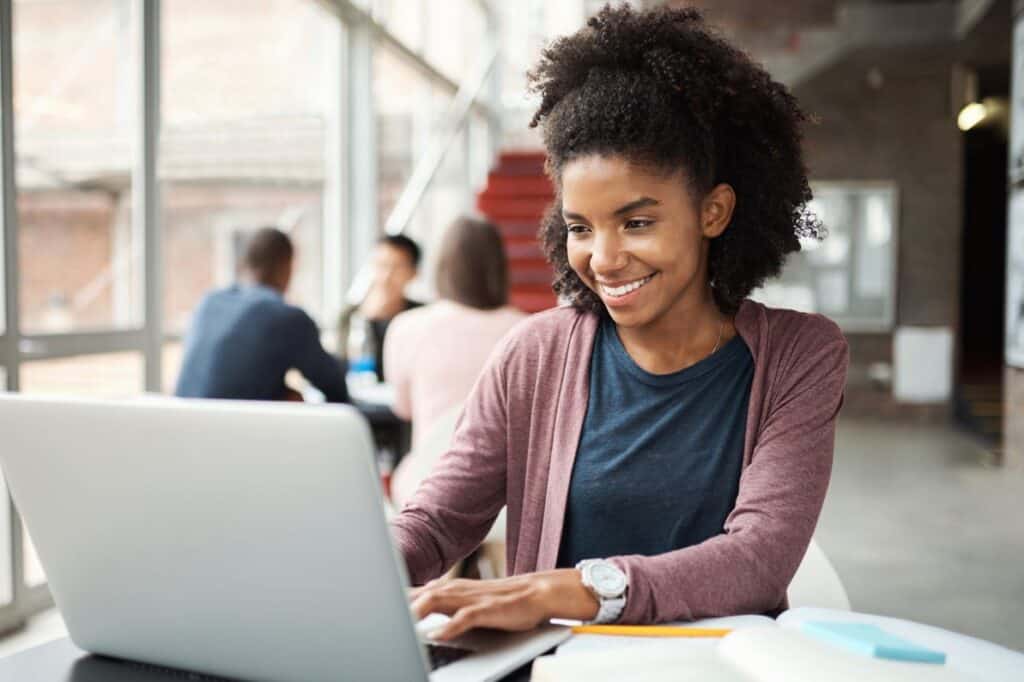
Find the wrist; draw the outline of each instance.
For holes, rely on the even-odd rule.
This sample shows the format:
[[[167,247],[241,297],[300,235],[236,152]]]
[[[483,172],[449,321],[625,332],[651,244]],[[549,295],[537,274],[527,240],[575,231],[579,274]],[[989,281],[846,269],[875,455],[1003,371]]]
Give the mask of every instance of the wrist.
[[[600,608],[600,604],[596,596],[582,583],[580,572],[575,569],[557,569],[537,574],[540,580],[539,593],[548,618],[560,618],[587,621],[595,618]]]

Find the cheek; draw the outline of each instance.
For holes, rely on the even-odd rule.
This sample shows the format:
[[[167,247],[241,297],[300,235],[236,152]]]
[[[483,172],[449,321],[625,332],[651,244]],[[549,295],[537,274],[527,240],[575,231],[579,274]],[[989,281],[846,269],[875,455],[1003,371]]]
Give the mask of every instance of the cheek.
[[[567,256],[570,267],[583,279],[587,279],[588,275],[590,256],[590,250],[583,245],[570,239],[567,243]]]

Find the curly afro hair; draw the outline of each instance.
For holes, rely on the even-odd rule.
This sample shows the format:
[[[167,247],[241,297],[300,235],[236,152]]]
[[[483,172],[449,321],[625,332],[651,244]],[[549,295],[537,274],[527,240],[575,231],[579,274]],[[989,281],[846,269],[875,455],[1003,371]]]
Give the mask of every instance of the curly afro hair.
[[[821,238],[824,233],[819,221],[805,209],[811,197],[801,150],[801,127],[807,118],[787,89],[747,56],[710,31],[698,10],[661,8],[636,12],[628,6],[617,8],[606,6],[577,33],[557,40],[543,51],[540,61],[529,74],[531,90],[542,97],[530,126],[541,125],[548,154],[548,171],[558,188],[562,169],[571,160],[588,155],[621,156],[636,163],[668,172],[685,169],[693,197],[702,197],[720,182],[730,184],[738,200],[728,229],[710,243],[708,268],[715,302],[724,313],[735,313],[743,299],[767,278],[778,274],[787,254],[800,249],[799,237]],[[561,217],[560,192],[543,221],[539,235],[545,254],[555,269],[554,291],[579,307],[604,313],[604,305],[569,266],[566,247],[567,227]]]

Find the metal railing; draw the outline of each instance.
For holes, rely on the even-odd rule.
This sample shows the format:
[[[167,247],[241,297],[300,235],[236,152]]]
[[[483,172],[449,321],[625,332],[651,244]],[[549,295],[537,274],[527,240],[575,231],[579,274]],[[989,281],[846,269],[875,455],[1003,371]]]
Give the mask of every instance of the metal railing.
[[[490,45],[476,71],[464,80],[441,120],[441,124],[418,161],[409,180],[404,187],[385,224],[385,231],[391,235],[403,233],[452,145],[467,125],[476,99],[484,88],[498,60],[500,50],[498,45]]]

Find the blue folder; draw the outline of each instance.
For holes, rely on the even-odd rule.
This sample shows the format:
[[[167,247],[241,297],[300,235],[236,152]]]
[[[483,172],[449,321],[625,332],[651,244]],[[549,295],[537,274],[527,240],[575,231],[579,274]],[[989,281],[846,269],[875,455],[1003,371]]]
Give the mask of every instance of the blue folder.
[[[874,625],[850,622],[805,621],[801,626],[805,633],[820,640],[841,646],[855,652],[880,658],[901,661],[941,664],[945,663],[946,653],[929,649],[899,638]]]

